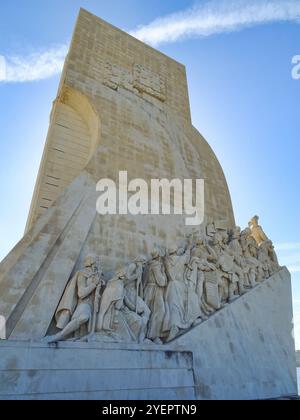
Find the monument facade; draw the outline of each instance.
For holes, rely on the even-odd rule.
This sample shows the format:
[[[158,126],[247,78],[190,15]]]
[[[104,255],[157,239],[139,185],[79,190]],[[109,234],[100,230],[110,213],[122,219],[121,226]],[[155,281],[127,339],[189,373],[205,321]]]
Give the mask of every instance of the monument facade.
[[[264,398],[296,393],[296,376],[292,316],[290,277],[288,271],[279,265],[272,243],[258,223],[258,216],[254,216],[244,231],[235,225],[230,195],[221,166],[208,144],[191,124],[185,67],[82,9],[78,19],[50,119],[50,126],[24,237],[0,265],[0,315],[5,321],[5,340],[0,340],[0,399],[70,399],[127,399],[185,399]],[[204,219],[200,226],[187,226],[183,214],[99,214],[96,209],[98,180],[107,179],[117,182],[121,171],[126,172],[129,179],[141,179],[150,184],[152,179],[204,180]],[[34,380],[30,381],[26,372],[34,372]],[[107,371],[103,370],[102,359],[106,361]],[[13,384],[9,379],[12,371],[14,376]]]

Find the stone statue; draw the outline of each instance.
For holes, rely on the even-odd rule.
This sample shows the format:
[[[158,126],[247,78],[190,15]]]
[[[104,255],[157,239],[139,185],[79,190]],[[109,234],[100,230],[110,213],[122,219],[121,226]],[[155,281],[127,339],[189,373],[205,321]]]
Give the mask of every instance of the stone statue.
[[[143,299],[144,295],[143,285],[142,283],[143,271],[147,261],[146,257],[142,256],[138,256],[134,262],[130,264],[126,270],[125,287],[124,292],[124,303],[125,307],[122,308],[123,312],[126,312],[126,316],[127,322],[132,331],[132,334],[136,336],[138,342],[142,342],[145,340],[148,323],[151,311]]]
[[[97,266],[96,259],[90,256],[85,259],[83,270],[78,271],[68,284],[55,313],[56,326],[62,331],[53,336],[46,337],[45,341],[49,343],[65,340],[72,337],[98,341],[152,342],[159,344],[170,341],[178,336],[180,332],[197,325],[208,318],[209,316],[246,292],[245,288],[251,288],[268,278],[280,269],[273,243],[266,237],[258,223],[257,215],[249,223],[250,227],[242,230],[238,227],[233,228],[230,232],[223,227],[215,227],[213,236],[209,240],[199,237],[194,244],[189,236],[187,248],[173,246],[161,253],[156,247],[151,251],[151,260],[147,263],[146,256],[140,256],[123,268],[118,269],[115,276],[105,284],[101,270]]]
[[[201,311],[198,304],[198,312],[194,307],[189,307],[188,297],[189,291],[185,275],[186,271],[186,267],[190,260],[190,254],[191,246],[190,242],[187,249],[183,254],[178,256],[176,247],[170,248],[168,254],[165,258],[165,267],[168,280],[168,284],[166,292],[166,314],[164,322],[163,331],[168,334],[167,341],[171,341],[173,339],[179,334],[180,330],[184,330],[191,327],[193,324],[198,322],[197,319],[201,317]]]
[[[164,266],[161,261],[159,250],[155,248],[151,253],[152,260],[149,263],[144,296],[145,302],[150,309],[151,313],[147,333],[147,338],[158,344],[162,343],[161,339],[163,338],[163,323],[166,311],[165,304],[165,294],[167,283],[167,279]]]
[[[191,256],[200,258],[201,260],[205,260],[211,264],[209,265],[211,269],[215,269],[214,263],[217,261],[217,255],[214,250],[208,243],[208,242],[201,238],[198,238],[195,245],[191,251]]]
[[[264,243],[267,249],[270,262],[272,270],[272,273],[274,273],[278,271],[281,267],[278,261],[278,258],[276,254],[274,246],[271,240],[269,240]]]
[[[126,269],[120,267],[117,271],[115,276],[110,280],[108,282],[102,296],[100,303],[100,309],[96,329],[98,331],[113,331],[118,323],[118,314],[122,307],[125,294]]]
[[[261,226],[259,225],[258,224],[259,217],[258,216],[254,216],[249,222],[248,224],[251,231],[251,234],[255,240],[258,245],[259,245],[263,242],[268,240],[268,238],[264,232]]]
[[[79,330],[84,324],[88,324],[88,332],[91,332],[93,327],[93,313],[94,305],[99,303],[95,301],[100,298],[99,293],[99,289],[105,285],[102,273],[98,268],[94,257],[88,256],[85,260],[84,264],[85,268],[77,272],[68,285],[61,300],[55,315],[57,326],[62,331],[53,336],[47,337],[44,339],[49,343],[61,341],[66,339]]]
[[[230,240],[228,246],[231,251],[235,257],[235,259],[238,264],[242,269],[244,273],[244,286],[247,288],[251,288],[257,286],[256,279],[256,268],[253,263],[251,259],[245,257],[244,252],[242,245],[242,236],[240,227],[235,227],[232,232]]]
[[[201,309],[203,314],[202,319],[204,319],[215,311],[215,310],[220,308],[220,300],[219,289],[221,278],[219,275],[217,281],[212,283],[207,281],[208,278],[212,278],[207,274],[213,272],[217,275],[217,266],[216,268],[217,257],[216,253],[210,245],[202,239],[198,239],[195,246],[191,252],[191,262],[195,257],[199,260],[197,267],[197,277],[198,275],[196,292],[199,299]]]
[[[267,277],[264,278],[266,278],[270,277],[272,275],[280,269],[280,266],[278,262],[277,256],[275,252],[274,247],[271,241],[269,240],[268,240],[260,244],[258,253],[259,259],[262,263]]]
[[[192,326],[198,325],[202,320],[206,318],[203,314],[201,308],[201,301],[197,293],[199,288],[203,288],[202,275],[201,277],[202,271],[200,270],[204,270],[209,269],[205,261],[201,261],[196,257],[192,257],[186,267],[184,274],[184,278],[187,288],[187,302],[185,312],[185,320]]]
[[[262,244],[258,247],[258,259],[261,265],[263,272],[263,279],[267,279],[268,278],[272,275],[272,271],[270,265],[269,257],[267,248]]]
[[[260,253],[260,259],[262,260],[265,258],[263,254],[267,253],[269,261],[269,276],[280,269],[280,266],[278,262],[277,255],[276,255],[272,241],[268,239],[262,228],[258,223],[259,217],[255,216],[249,221],[249,229],[250,227],[252,237],[254,238],[258,246],[263,248]]]
[[[144,292],[142,279],[143,277],[143,272],[145,267],[147,263],[147,259],[144,255],[140,255],[130,264],[129,265],[126,271],[128,281],[134,281],[136,284],[136,294],[137,298],[138,296],[143,299]]]
[[[115,276],[108,282],[106,288],[103,293],[100,304],[100,310],[97,325],[98,340],[111,338],[115,341],[144,342],[150,315],[150,310],[142,298],[143,292],[142,280],[144,267],[147,261],[144,256],[140,256],[126,267],[118,269]]]
[[[187,307],[185,317],[187,319],[191,319],[195,326],[197,318],[200,324],[200,320],[206,320],[207,318],[204,308],[203,299],[204,301],[204,271],[210,271],[210,269],[205,261],[199,258],[194,256],[190,260],[186,267],[186,270],[184,274],[187,287]]]
[[[241,257],[242,257],[243,253],[243,250],[240,242],[241,232],[241,228],[237,226],[232,231],[230,239],[228,245],[229,249],[235,254]]]
[[[217,264],[222,273],[223,283],[223,293],[222,300],[227,302],[227,300],[231,301],[240,295],[242,295],[245,293],[244,286],[244,273],[242,269],[239,265],[240,261],[237,255],[236,255],[229,249],[228,244],[228,233],[226,232],[221,233],[217,232],[214,238],[214,249],[217,254],[218,258],[218,262]]]
[[[241,233],[240,241],[243,252],[244,258],[251,268],[248,275],[252,277],[249,279],[251,286],[255,286],[264,279],[264,273],[262,265],[258,259],[258,246],[255,240],[251,234],[250,228],[245,228]]]

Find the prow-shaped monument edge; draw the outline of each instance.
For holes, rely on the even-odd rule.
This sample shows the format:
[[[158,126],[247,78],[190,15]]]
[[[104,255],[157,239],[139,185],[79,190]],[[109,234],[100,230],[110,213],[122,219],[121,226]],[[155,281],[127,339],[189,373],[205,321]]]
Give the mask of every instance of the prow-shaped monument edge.
[[[184,348],[193,348],[196,393],[198,399],[237,400],[255,400],[297,395],[297,376],[295,366],[295,346],[293,332],[293,317],[291,281],[290,274],[286,268],[283,268],[269,279],[217,313],[204,323],[168,344],[175,349]]]
[[[9,378],[9,366],[39,371],[36,381],[28,381],[28,373],[22,373],[15,390],[26,399],[36,393],[41,398],[55,395],[75,398],[77,391],[84,398],[109,398],[109,392],[100,387],[114,382],[113,398],[123,397],[154,398],[160,395],[165,398],[193,398],[204,399],[277,397],[295,392],[295,355],[293,349],[290,275],[287,270],[280,267],[273,245],[254,216],[244,231],[236,226],[228,186],[220,163],[209,145],[192,125],[186,75],[184,66],[82,9],[78,18],[51,115],[48,134],[30,210],[25,236],[0,265],[0,338],[0,350],[5,372],[2,377],[0,395],[14,395]],[[99,181],[106,180],[120,186],[120,174],[126,174],[127,181],[141,179],[148,187],[154,178],[176,180],[183,186],[186,180],[204,180],[203,206],[204,213],[203,224],[196,226],[186,225],[186,214],[133,213],[120,211],[104,214],[98,211]],[[119,377],[97,371],[101,351]],[[121,373],[130,349],[136,351],[137,367]],[[71,355],[74,348],[75,370],[68,363],[68,372],[57,372]],[[90,368],[84,368],[79,354],[81,349]],[[143,368],[143,389],[138,390],[139,376]],[[53,371],[46,360],[47,355],[55,361]],[[167,368],[163,375],[159,371],[168,358]],[[158,358],[156,364],[151,362],[151,351]],[[119,366],[109,352],[109,346],[113,349]],[[190,202],[198,202],[194,190]],[[9,355],[15,345],[15,361]],[[21,360],[27,345],[26,362]],[[93,383],[90,394],[84,387]],[[135,374],[134,386],[128,382]],[[50,369],[49,376],[43,376],[45,370]]]

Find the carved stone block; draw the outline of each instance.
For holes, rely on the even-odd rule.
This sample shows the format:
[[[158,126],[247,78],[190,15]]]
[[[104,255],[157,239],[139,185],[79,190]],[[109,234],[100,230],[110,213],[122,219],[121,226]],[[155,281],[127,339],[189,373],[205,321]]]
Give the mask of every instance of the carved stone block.
[[[104,85],[114,90],[118,90],[119,86],[134,93],[141,94],[145,93],[162,101],[166,101],[166,88],[164,79],[160,75],[153,72],[138,64],[134,65],[131,71],[110,62],[106,62],[105,67]]]
[[[133,70],[134,80],[134,86],[138,91],[142,93],[146,93],[162,101],[166,101],[166,87],[164,79],[158,74],[153,72],[142,66],[136,63]]]
[[[105,73],[104,84],[112,89],[117,90],[120,86],[130,91],[135,91],[133,85],[133,77],[131,72],[124,68],[115,64],[110,63],[112,62],[107,62],[105,65]]]

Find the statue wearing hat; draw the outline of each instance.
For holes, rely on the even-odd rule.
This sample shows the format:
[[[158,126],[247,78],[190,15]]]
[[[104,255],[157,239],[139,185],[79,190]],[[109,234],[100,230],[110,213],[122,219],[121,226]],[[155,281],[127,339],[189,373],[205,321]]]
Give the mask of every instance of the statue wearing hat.
[[[126,270],[126,274],[124,294],[124,301],[125,307],[123,308],[126,313],[127,323],[129,323],[136,337],[138,342],[142,342],[145,340],[147,327],[150,315],[150,310],[149,308],[143,299],[144,296],[143,279],[144,268],[147,262],[146,256],[140,255],[131,263],[129,265]]]
[[[62,298],[56,311],[55,317],[57,328],[62,330],[55,335],[44,338],[49,343],[58,342],[66,339],[79,330],[83,325],[88,324],[88,332],[91,332],[92,328],[92,322],[94,305],[98,294],[95,292],[105,285],[102,273],[97,266],[95,257],[89,256],[85,258],[84,264],[84,268],[76,273],[67,286]]]
[[[188,297],[189,287],[188,282],[185,276],[187,266],[190,261],[192,244],[189,240],[188,246],[184,253],[178,253],[178,248],[174,246],[168,249],[168,254],[165,258],[165,267],[168,280],[168,285],[166,291],[166,315],[164,321],[163,330],[167,337],[167,341],[171,341],[173,339],[183,330],[190,328],[201,316],[201,310],[199,305],[197,303],[197,311],[194,306],[189,307]]]
[[[161,261],[159,250],[155,247],[151,253],[152,260],[149,262],[144,297],[145,301],[151,312],[147,332],[147,338],[160,345],[163,335],[163,323],[165,315],[165,292],[167,284],[167,279],[164,267]]]
[[[114,324],[118,324],[118,315],[123,305],[124,298],[125,294],[125,290],[126,270],[123,268],[118,268],[116,274],[113,278],[109,280],[103,293],[101,298],[100,305],[100,309],[96,329],[98,331],[113,331],[115,326]]]

